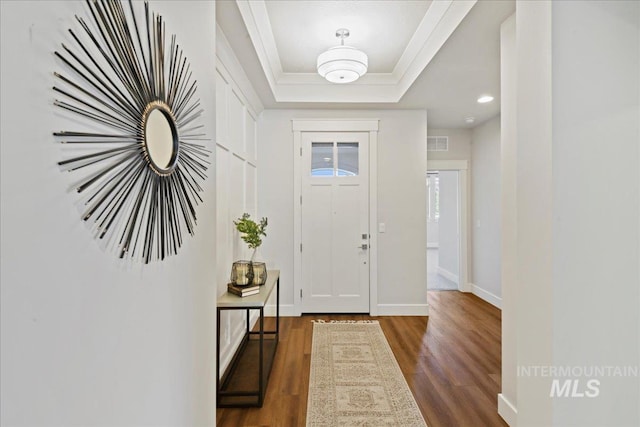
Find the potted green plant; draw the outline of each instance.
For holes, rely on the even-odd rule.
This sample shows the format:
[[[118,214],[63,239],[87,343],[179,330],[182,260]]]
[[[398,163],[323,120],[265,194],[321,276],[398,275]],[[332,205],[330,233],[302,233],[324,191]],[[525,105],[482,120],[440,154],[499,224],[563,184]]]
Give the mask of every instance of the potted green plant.
[[[265,283],[267,273],[265,264],[261,262],[254,262],[254,258],[258,247],[262,244],[262,237],[266,237],[266,228],[268,224],[267,218],[263,217],[258,223],[252,219],[248,213],[244,213],[241,218],[238,218],[234,223],[243,240],[253,252],[249,261],[241,261],[234,263],[234,267],[232,270],[232,283],[243,285],[261,285]]]

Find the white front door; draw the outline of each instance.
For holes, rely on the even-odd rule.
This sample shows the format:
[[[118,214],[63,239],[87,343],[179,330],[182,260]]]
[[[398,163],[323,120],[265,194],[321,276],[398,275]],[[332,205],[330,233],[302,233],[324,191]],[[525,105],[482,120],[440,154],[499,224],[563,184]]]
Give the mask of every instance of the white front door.
[[[369,132],[303,132],[301,139],[302,147],[301,208],[302,312],[356,312],[369,313],[369,175],[368,171],[369,157],[368,147]]]

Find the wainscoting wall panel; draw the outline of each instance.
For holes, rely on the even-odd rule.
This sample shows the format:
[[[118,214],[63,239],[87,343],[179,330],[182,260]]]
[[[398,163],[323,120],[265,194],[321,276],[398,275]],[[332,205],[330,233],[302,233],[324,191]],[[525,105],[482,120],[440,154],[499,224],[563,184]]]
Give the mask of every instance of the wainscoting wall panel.
[[[216,119],[217,123],[216,144],[217,201],[217,275],[216,280],[218,296],[225,293],[233,260],[249,259],[251,253],[236,231],[233,221],[247,212],[254,218],[258,217],[257,195],[256,122],[257,114],[232,76],[237,76],[229,71],[219,54],[216,72]],[[235,349],[239,343],[246,320],[243,312],[233,311],[224,311],[220,320],[221,332],[220,350],[221,354],[221,373],[226,368]]]

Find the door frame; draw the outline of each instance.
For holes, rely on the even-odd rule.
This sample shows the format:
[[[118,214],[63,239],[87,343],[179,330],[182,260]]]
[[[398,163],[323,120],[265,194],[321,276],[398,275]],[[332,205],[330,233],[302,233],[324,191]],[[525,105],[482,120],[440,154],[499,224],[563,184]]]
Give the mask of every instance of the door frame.
[[[369,232],[369,314],[376,317],[378,311],[377,284],[377,270],[378,264],[377,245],[378,241],[375,224],[377,224],[377,142],[379,119],[293,119],[292,123],[293,141],[293,178],[294,186],[293,197],[294,215],[293,219],[294,227],[293,265],[294,311],[295,316],[301,316],[302,266],[301,246],[302,242],[302,213],[301,206],[302,188],[301,184],[302,132],[368,132],[369,136]]]
[[[427,172],[446,170],[459,172],[458,182],[459,188],[458,204],[459,208],[459,257],[458,276],[459,278],[458,289],[463,292],[473,292],[469,280],[469,272],[470,260],[468,248],[470,247],[469,240],[469,217],[468,213],[469,207],[469,160],[427,160]]]

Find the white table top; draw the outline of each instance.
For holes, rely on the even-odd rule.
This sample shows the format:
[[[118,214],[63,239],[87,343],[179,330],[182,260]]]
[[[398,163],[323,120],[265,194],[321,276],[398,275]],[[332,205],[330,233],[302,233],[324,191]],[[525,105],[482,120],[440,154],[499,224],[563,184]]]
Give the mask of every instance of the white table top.
[[[261,286],[259,293],[245,297],[241,297],[228,292],[218,297],[217,304],[217,308],[257,308],[264,307],[272,292],[279,277],[280,270],[267,270],[267,279],[265,285]]]

